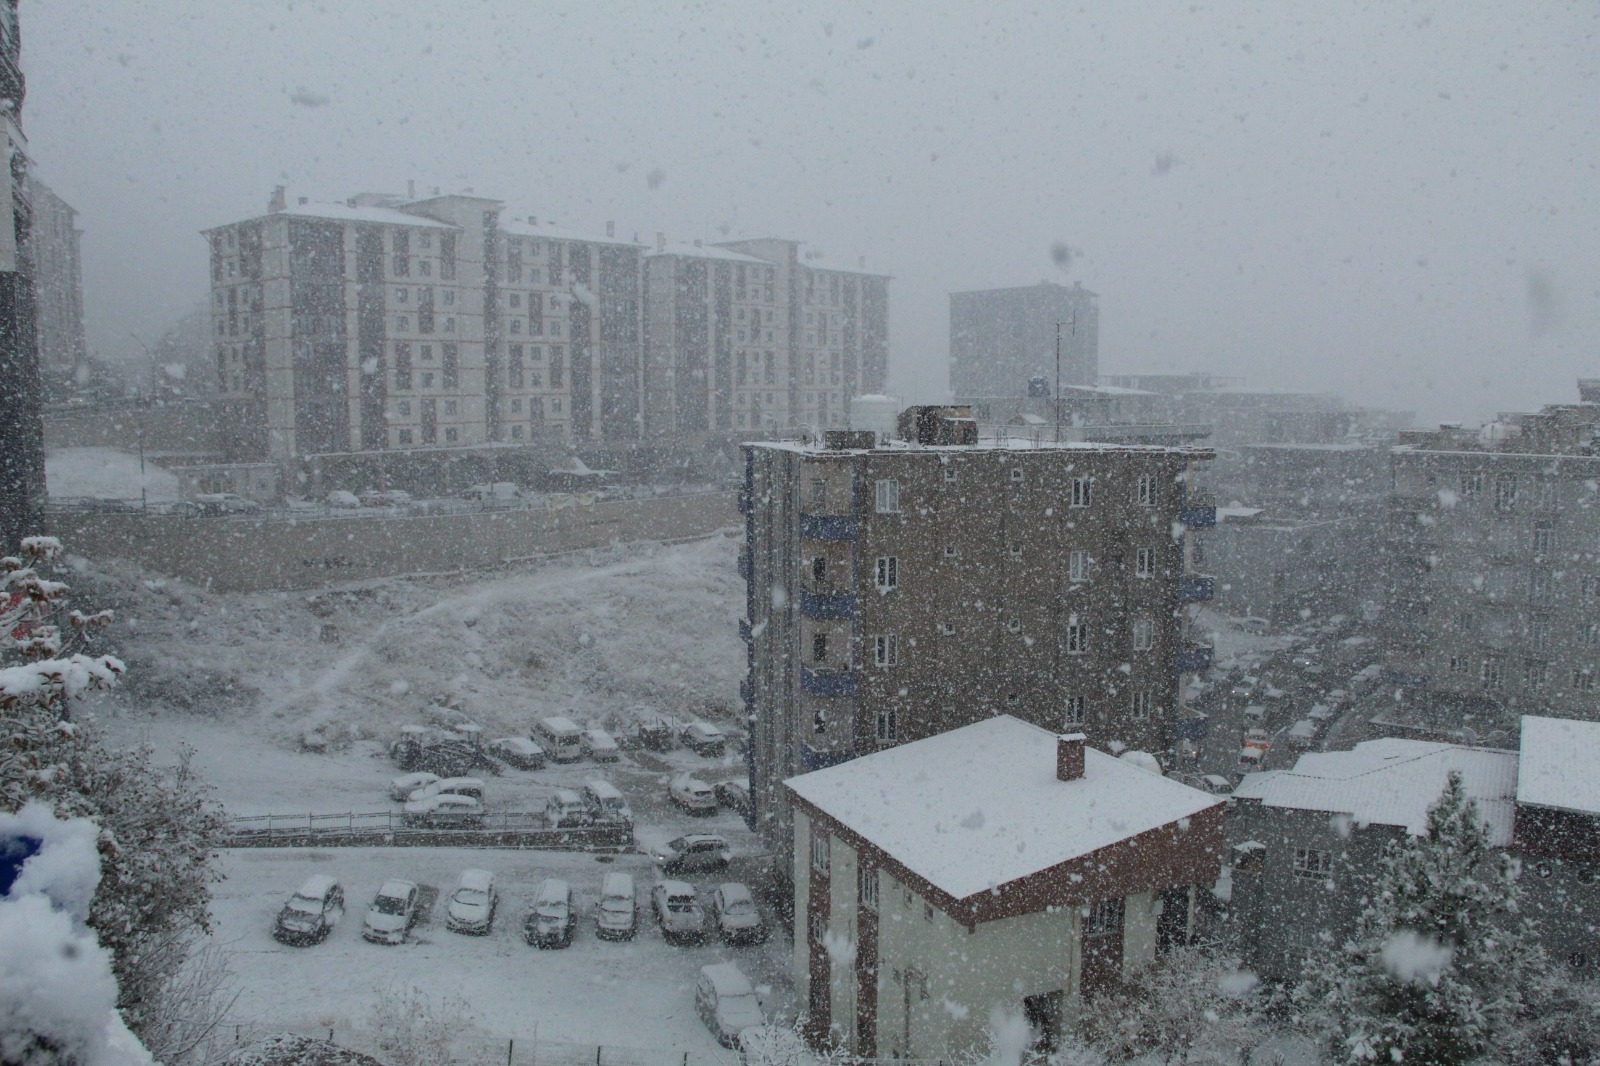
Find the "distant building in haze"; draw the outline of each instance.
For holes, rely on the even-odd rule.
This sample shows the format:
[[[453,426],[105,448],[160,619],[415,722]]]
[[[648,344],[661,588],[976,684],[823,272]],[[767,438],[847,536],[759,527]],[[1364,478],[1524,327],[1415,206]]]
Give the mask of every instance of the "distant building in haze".
[[[81,231],[76,227],[77,211],[37,178],[30,176],[26,185],[33,210],[33,224],[27,242],[34,286],[37,336],[40,369],[53,385],[67,382],[87,361],[82,284]]]
[[[1049,396],[1056,383],[1057,338],[1059,333],[1060,385],[1094,386],[1099,382],[1098,295],[1082,287],[1043,282],[1032,286],[952,293],[950,297],[950,386],[957,403],[974,403],[984,398],[1028,395],[1031,381],[1042,378]]]

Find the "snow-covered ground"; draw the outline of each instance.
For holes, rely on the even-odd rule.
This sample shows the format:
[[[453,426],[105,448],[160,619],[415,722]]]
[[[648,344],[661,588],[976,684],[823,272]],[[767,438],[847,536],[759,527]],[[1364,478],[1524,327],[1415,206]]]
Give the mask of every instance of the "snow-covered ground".
[[[137,500],[141,498],[141,477],[146,498],[152,503],[180,499],[179,481],[176,475],[147,460],[141,476],[141,464],[138,454],[105,447],[77,447],[51,450],[46,457],[46,479],[48,492],[51,497],[81,497]]]

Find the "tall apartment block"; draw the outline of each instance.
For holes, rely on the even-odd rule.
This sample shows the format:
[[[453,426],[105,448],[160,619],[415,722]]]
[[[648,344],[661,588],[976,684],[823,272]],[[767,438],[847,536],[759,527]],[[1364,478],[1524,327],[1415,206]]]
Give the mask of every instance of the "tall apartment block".
[[[683,433],[811,424],[843,411],[851,389],[881,388],[887,353],[887,277],[801,264],[798,242],[765,240],[718,247],[644,245],[615,237],[577,233],[536,220],[507,219],[501,200],[449,195],[419,199],[364,194],[342,204],[288,203],[279,189],[267,215],[205,231],[211,246],[213,342],[223,411],[235,428],[232,458],[284,460],[309,454],[462,447],[540,439],[627,441]]]
[[[10,166],[0,180],[0,551],[13,552],[22,536],[39,532],[45,493],[41,381],[35,327],[34,299],[28,251],[33,215],[26,182],[28,151],[20,120],[26,85],[20,66],[20,35],[17,0],[0,0],[0,121]]]
[[[28,238],[28,253],[34,285],[37,341],[41,373],[62,384],[87,361],[82,285],[81,244],[82,233],[77,227],[77,211],[42,182],[30,174],[27,184],[34,219]]]
[[[1033,286],[954,293],[950,296],[951,390],[958,403],[975,403],[987,398],[1026,396],[1035,378],[1044,378],[1047,389],[1054,391],[1058,332],[1060,340],[1060,384],[1090,386],[1098,383],[1098,295],[1082,287],[1043,282]]]
[[[1189,571],[1190,529],[1215,524],[1215,508],[1187,498],[1186,485],[1193,464],[1211,457],[1204,449],[1076,443],[978,443],[965,408],[913,408],[901,419],[901,440],[875,447],[873,433],[827,432],[822,443],[746,443],[746,483],[741,496],[747,535],[740,566],[747,579],[748,676],[742,688],[751,727],[749,754],[756,826],[785,866],[793,826],[781,785],[785,778],[1006,713],[1054,731],[1083,731],[1097,748],[1168,753],[1204,726],[1183,707],[1184,675],[1210,667],[1210,649],[1190,639],[1186,606],[1211,598],[1211,579]]]
[[[1579,381],[1579,404],[1551,405],[1536,414],[1506,414],[1479,431],[1445,426],[1436,431],[1403,431],[1392,453],[1393,494],[1390,499],[1388,619],[1391,679],[1443,729],[1470,726],[1480,738],[1498,730],[1513,732],[1519,713],[1600,720],[1600,474],[1600,381]]]

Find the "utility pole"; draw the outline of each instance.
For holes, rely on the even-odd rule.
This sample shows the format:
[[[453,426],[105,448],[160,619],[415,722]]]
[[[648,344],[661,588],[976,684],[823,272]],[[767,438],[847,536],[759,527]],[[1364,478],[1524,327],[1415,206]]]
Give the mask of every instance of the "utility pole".
[[[1056,323],[1055,350],[1055,385],[1053,401],[1054,410],[1055,442],[1059,444],[1061,440],[1061,411],[1060,404],[1061,382],[1061,328],[1063,324],[1059,319]]]

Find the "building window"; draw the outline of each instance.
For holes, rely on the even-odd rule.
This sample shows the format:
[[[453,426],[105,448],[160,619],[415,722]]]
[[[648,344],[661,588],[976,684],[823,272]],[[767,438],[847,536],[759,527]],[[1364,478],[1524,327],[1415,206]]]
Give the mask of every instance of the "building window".
[[[395,299],[397,303],[404,303],[408,302],[409,292],[408,288],[404,287],[398,287],[394,290],[395,294]]]
[[[1550,642],[1551,626],[1550,621],[1545,618],[1534,618],[1528,623],[1529,646],[1536,650],[1543,650],[1549,647]]]
[[[1305,848],[1295,848],[1293,872],[1295,877],[1308,880],[1327,881],[1332,875],[1332,852]]]
[[[1600,623],[1591,622],[1585,624],[1583,630],[1583,644],[1587,647],[1600,647]]]
[[[809,916],[808,927],[812,941],[820,944],[825,941],[827,934],[827,920],[822,911],[815,911]],[[813,982],[814,987],[823,989],[823,994],[826,995],[826,986],[819,982]]]
[[[1506,512],[1514,509],[1517,495],[1517,483],[1515,475],[1507,474],[1501,474],[1496,478],[1495,493],[1495,508],[1499,511]]]
[[[831,837],[825,832],[820,831],[814,828],[810,840],[811,865],[814,870],[823,873],[828,873],[831,866]]]
[[[1011,545],[1008,550],[1009,558],[1013,561],[1020,561],[1023,557],[1023,549],[1021,545]]]
[[[1073,618],[1069,619],[1067,630],[1067,654],[1083,654],[1087,652],[1089,644],[1089,628],[1087,623]]]
[[[456,291],[452,288],[444,288],[442,292],[443,304],[446,306],[454,306],[456,302]],[[441,276],[446,276],[442,271]]]
[[[1136,576],[1140,578],[1149,578],[1155,576],[1155,548],[1141,548],[1137,550],[1136,563]]]
[[[882,709],[876,713],[876,737],[879,742],[894,742],[897,738],[897,729],[896,712],[892,709]]]
[[[1548,556],[1554,553],[1556,546],[1556,531],[1547,520],[1538,522],[1534,530],[1533,541],[1533,551],[1536,556]]]
[[[451,389],[459,387],[459,358],[457,344],[446,343],[441,346],[442,363],[441,367],[442,377],[442,387]]]
[[[1063,725],[1067,727],[1081,726],[1085,719],[1085,697],[1081,695],[1073,695],[1065,697],[1063,709]]]
[[[1013,467],[1010,472],[1010,479],[1014,482],[1020,482],[1024,480],[1024,472],[1022,468],[1018,467]]]
[[[1457,655],[1452,655],[1449,659],[1448,669],[1452,673],[1462,673],[1467,671],[1468,667],[1467,661],[1464,657]]]
[[[445,430],[445,442],[455,442],[458,440],[459,432],[457,428],[448,426]]]
[[[958,549],[952,545],[946,545],[943,550],[944,557],[947,559],[953,559],[959,557]]]
[[[411,390],[413,381],[413,370],[410,344],[396,343],[394,347],[395,386],[396,390]]]
[[[898,491],[898,481],[893,479],[881,479],[876,482],[876,513],[898,513],[900,509]]]
[[[874,647],[875,665],[882,667],[891,667],[897,665],[898,657],[898,645],[897,634],[882,634],[874,637]]]
[[[940,623],[939,627],[941,635],[948,636],[954,636],[956,632],[956,628],[954,623]]]
[[[1139,506],[1152,507],[1156,505],[1157,499],[1156,477],[1152,474],[1144,474],[1139,476],[1137,484],[1136,501]]]
[[[409,445],[413,443],[413,435],[412,430],[408,429],[398,429],[397,440],[400,445]]]
[[[1572,670],[1572,690],[1582,692],[1592,692],[1595,688],[1595,678],[1593,672],[1587,668],[1581,668]]]
[[[1100,900],[1087,908],[1084,914],[1083,936],[1098,936],[1115,934],[1122,929],[1124,904],[1121,898]]]
[[[876,558],[875,586],[880,589],[891,590],[898,587],[898,560],[896,556],[884,556]]]
[[[810,505],[814,511],[820,511],[826,506],[827,494],[827,484],[824,478],[813,478],[810,483]]]
[[[1019,633],[1021,629],[1021,623],[1019,619],[1014,618],[1007,620],[1006,627],[1007,631],[1011,633]]]
[[[815,633],[812,638],[812,661],[818,663],[825,663],[827,656],[827,633]]]
[[[458,414],[458,401],[451,399],[444,400],[444,414],[448,416],[454,416]]]
[[[1459,485],[1459,494],[1462,499],[1473,499],[1482,493],[1483,485],[1483,472],[1469,472],[1460,474]]]
[[[1071,497],[1070,506],[1075,507],[1089,507],[1091,501],[1092,481],[1090,477],[1073,477],[1071,487]]]
[[[1524,684],[1526,688],[1534,690],[1545,688],[1548,684],[1550,670],[1549,663],[1541,660],[1528,659],[1524,663]]]
[[[1086,550],[1074,550],[1069,553],[1069,580],[1073,582],[1082,582],[1088,580],[1091,561],[1089,554]]]
[[[513,424],[511,428],[511,435],[513,439],[521,439],[524,434],[524,427],[519,423],[517,424]]]
[[[1503,664],[1499,658],[1494,656],[1486,656],[1482,661],[1480,668],[1480,679],[1483,689],[1500,689],[1503,685]]]
[[[408,417],[411,413],[411,404],[409,400],[401,400],[397,402],[397,411],[399,415]]]
[[[827,577],[827,557],[818,555],[812,558],[812,574],[813,582],[817,584],[825,584]]]
[[[958,478],[957,470],[952,465],[946,464],[943,469],[943,480],[947,483],[955,482]]]
[[[1132,624],[1133,649],[1137,652],[1150,651],[1153,644],[1154,623],[1151,619],[1135,619]]]
[[[872,912],[877,912],[880,905],[878,871],[861,865],[858,869],[858,897],[861,907]]]
[[[1149,716],[1152,705],[1152,697],[1149,691],[1136,691],[1131,694],[1130,701],[1130,713],[1134,719],[1143,719]]]
[[[402,332],[409,330],[409,316],[405,315],[398,315],[395,320],[395,329]]]
[[[522,345],[510,345],[508,359],[508,386],[513,389],[520,389],[524,387],[525,377],[524,355]]]

